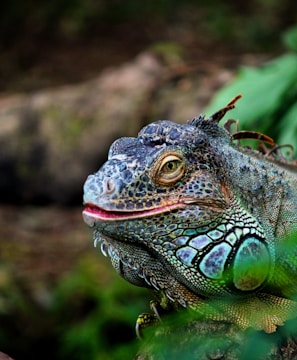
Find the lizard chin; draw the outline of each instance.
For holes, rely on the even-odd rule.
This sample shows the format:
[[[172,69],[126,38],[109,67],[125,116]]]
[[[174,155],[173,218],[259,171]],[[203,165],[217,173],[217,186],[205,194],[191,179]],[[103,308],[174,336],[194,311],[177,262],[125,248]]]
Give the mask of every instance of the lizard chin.
[[[161,206],[156,208],[144,210],[134,211],[114,211],[106,210],[97,206],[93,204],[87,203],[89,204],[85,204],[85,208],[82,213],[84,221],[88,226],[93,227],[97,222],[101,222],[118,221],[136,219],[153,216],[161,213],[170,212],[176,209],[180,209],[185,207],[185,204],[179,203]]]

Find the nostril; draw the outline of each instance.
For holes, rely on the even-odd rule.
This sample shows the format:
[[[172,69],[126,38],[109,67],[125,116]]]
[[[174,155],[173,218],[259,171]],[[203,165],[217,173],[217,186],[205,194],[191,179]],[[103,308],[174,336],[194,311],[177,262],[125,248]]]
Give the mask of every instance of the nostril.
[[[113,179],[109,178],[107,178],[104,183],[105,187],[104,185],[104,193],[107,194],[113,193],[115,189],[115,183]]]

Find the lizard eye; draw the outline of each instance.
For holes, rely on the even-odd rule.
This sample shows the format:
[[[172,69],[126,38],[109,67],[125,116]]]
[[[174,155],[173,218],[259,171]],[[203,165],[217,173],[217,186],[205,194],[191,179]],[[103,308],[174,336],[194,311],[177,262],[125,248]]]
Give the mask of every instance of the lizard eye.
[[[158,160],[153,168],[153,172],[152,177],[155,182],[164,185],[170,185],[176,182],[184,175],[185,171],[185,163],[182,158],[179,154],[167,154]]]

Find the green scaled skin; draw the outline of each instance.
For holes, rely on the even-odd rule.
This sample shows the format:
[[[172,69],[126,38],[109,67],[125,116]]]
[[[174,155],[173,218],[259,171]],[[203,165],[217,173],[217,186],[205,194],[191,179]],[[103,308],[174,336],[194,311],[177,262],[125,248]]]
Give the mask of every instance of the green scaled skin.
[[[142,129],[137,138],[120,138],[111,145],[107,161],[97,173],[89,176],[84,185],[84,220],[94,231],[95,243],[100,242],[102,252],[109,257],[115,270],[130,283],[162,291],[170,301],[192,308],[213,320],[231,321],[243,329],[251,326],[271,333],[287,319],[297,316],[297,304],[294,300],[294,291],[297,287],[296,272],[297,260],[297,247],[293,245],[286,249],[286,236],[297,228],[297,166],[276,160],[274,156],[247,149],[234,144],[233,139],[246,136],[231,133],[217,124],[227,111],[233,108],[238,96],[225,107],[207,119],[202,115],[183,125],[167,121],[157,121]],[[272,140],[263,135],[255,133],[245,133],[263,139],[273,144]]]

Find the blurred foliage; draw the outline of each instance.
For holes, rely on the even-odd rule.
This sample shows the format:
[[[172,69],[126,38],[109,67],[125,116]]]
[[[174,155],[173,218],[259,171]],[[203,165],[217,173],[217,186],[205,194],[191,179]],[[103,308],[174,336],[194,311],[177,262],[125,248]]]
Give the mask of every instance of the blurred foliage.
[[[294,26],[288,30],[283,34],[283,40],[284,42],[287,46],[290,49],[297,52],[297,27],[296,25]]]
[[[182,313],[172,315],[164,320],[162,325],[158,324],[154,333],[153,328],[148,328],[145,334],[146,338],[139,353],[150,354],[150,359],[156,360],[179,359],[177,360],[217,359],[264,360],[287,359],[291,359],[290,350],[286,352],[286,347],[290,348],[285,339],[296,338],[296,320],[289,320],[283,327],[279,327],[278,332],[269,334],[249,329],[245,333],[235,329],[229,330],[228,324],[216,331],[212,331],[212,336],[204,332],[207,328],[207,323],[204,329],[196,329],[191,327],[196,320],[184,311]],[[277,349],[280,344],[283,346],[281,350]],[[295,353],[293,348],[291,354]]]
[[[258,68],[247,67],[240,69],[234,81],[222,88],[214,97],[206,112],[211,114],[238,94],[242,92],[243,98],[236,104],[236,108],[229,115],[235,119],[239,119],[239,125],[241,129],[252,130],[258,131],[273,137],[278,144],[292,144],[297,150],[297,40],[297,27],[295,26],[284,34],[284,41],[290,48],[292,52],[286,54],[278,57]]]
[[[131,22],[138,25],[138,31],[145,31],[149,25],[157,25],[158,30],[160,24],[178,24],[185,27],[190,26],[198,32],[205,31],[205,35],[220,39],[233,38],[233,42],[238,40],[237,45],[255,44],[262,46],[273,44],[280,31],[297,20],[297,7],[296,2],[289,0],[280,1],[274,0],[253,0],[245,3],[235,1],[223,2],[216,0],[211,2],[207,1],[186,0],[182,2],[177,0],[152,0],[148,1],[130,0],[125,1],[117,0],[77,0],[73,1],[67,0],[55,0],[48,2],[11,0],[1,3],[0,20],[0,41],[8,46],[19,40],[30,36],[34,38],[60,36],[71,39],[87,37],[101,29],[103,24],[109,26],[111,33],[116,24]],[[162,36],[158,31],[158,37]]]
[[[243,52],[277,52],[283,50],[279,40],[280,33],[297,22],[297,2],[290,0],[252,0],[248,2],[238,2],[234,0],[223,2],[218,0],[208,1],[187,0],[183,1],[173,0],[128,0],[124,1],[118,0],[55,0],[44,2],[33,0],[23,1],[19,0],[3,1],[0,6],[0,91],[25,91],[47,86],[80,81],[94,76],[104,67],[121,63],[157,43],[175,43],[181,47],[188,60],[211,57],[210,62],[215,61],[218,54],[231,57]],[[80,61],[73,62],[74,57]]]
[[[59,282],[53,289],[49,299],[43,304],[37,303],[23,283],[13,275],[9,268],[0,270],[0,349],[16,359],[45,359],[69,359],[76,360],[114,359],[133,358],[138,346],[134,328],[137,317],[142,311],[148,307],[148,295],[145,289],[133,287],[116,275],[111,277],[111,281],[102,280],[106,275],[101,272],[109,270],[101,266],[99,257],[84,256],[73,271],[62,277]]]

